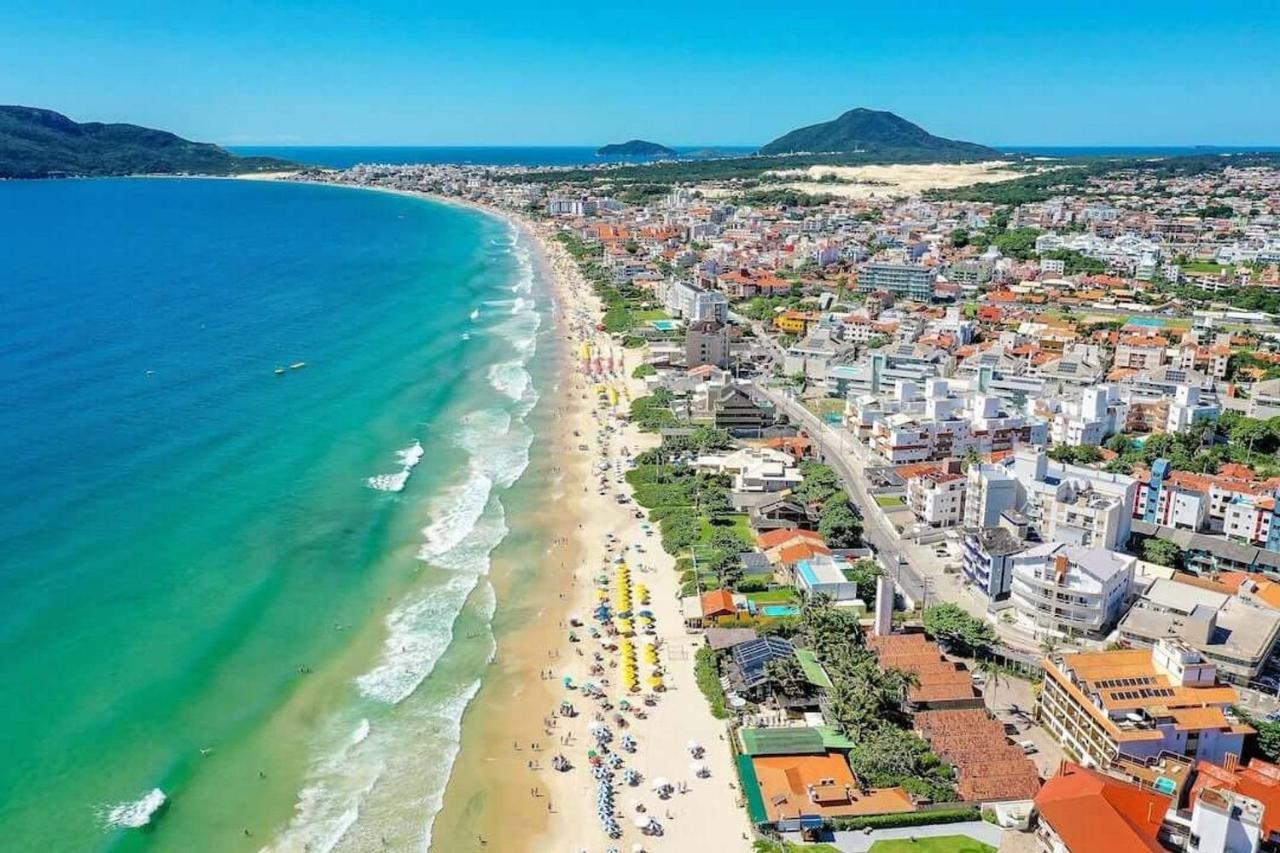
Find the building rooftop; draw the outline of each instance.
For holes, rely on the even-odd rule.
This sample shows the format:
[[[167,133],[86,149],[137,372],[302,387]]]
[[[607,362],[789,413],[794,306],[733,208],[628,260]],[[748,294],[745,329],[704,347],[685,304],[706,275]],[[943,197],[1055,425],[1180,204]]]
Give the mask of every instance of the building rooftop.
[[[1059,775],[1049,780],[1035,797],[1036,810],[1072,853],[1158,853],[1164,849],[1157,839],[1166,814],[1172,804],[1170,798],[1074,764],[1064,763]]]
[[[769,820],[795,819],[805,814],[825,817],[850,816],[914,811],[915,807],[909,795],[901,788],[874,790],[864,794],[844,757],[838,753],[829,752],[822,755],[777,755],[754,757],[752,761]]]

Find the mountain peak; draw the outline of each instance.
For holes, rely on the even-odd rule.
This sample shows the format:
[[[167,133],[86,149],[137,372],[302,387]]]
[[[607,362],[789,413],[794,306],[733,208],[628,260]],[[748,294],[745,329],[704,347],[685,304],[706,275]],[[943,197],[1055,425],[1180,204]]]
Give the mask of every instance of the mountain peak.
[[[934,136],[919,126],[891,112],[856,106],[833,120],[794,130],[772,141],[761,149],[761,154],[816,153],[864,153],[869,156],[896,159],[990,159],[1000,157],[999,152],[981,145]]]

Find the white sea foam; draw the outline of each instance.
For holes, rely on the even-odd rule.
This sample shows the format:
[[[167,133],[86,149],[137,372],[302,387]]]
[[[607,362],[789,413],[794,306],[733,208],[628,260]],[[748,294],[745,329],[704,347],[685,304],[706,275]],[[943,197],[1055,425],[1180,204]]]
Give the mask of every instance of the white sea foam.
[[[140,828],[149,824],[153,817],[167,802],[167,797],[161,789],[155,788],[138,800],[105,807],[101,811],[104,822],[110,826],[122,828]]]
[[[502,362],[491,365],[486,373],[491,386],[511,399],[518,402],[524,401],[527,394],[532,392],[532,379],[529,373],[525,368],[525,362],[520,359]]]
[[[512,288],[514,299],[486,301],[481,310],[487,321],[492,307],[501,318],[486,330],[511,344],[518,358],[492,366],[487,376],[492,387],[511,402],[463,415],[450,440],[467,454],[467,465],[458,483],[432,498],[419,557],[432,568],[431,582],[388,613],[386,641],[378,664],[355,681],[364,699],[384,705],[385,722],[376,714],[338,718],[326,738],[330,751],[316,762],[299,797],[294,819],[272,849],[314,851],[379,849],[382,836],[414,837],[414,846],[429,849],[433,825],[460,747],[462,717],[482,682],[454,683],[451,670],[441,670],[446,681],[406,702],[432,674],[452,642],[456,618],[470,599],[481,621],[490,622],[496,609],[496,596],[488,577],[492,552],[508,533],[500,492],[515,483],[527,468],[533,433],[523,419],[539,398],[528,371],[541,321],[533,296],[533,260],[516,231],[503,251],[513,253],[520,272]],[[490,661],[497,650],[491,633],[486,632]]]
[[[474,308],[470,314],[470,320],[474,321],[479,319],[481,313],[479,308]]]
[[[363,717],[352,734],[350,742],[351,746],[357,745],[364,741],[369,736],[371,729],[371,725],[368,719]]]
[[[367,478],[366,483],[370,488],[381,491],[394,492],[399,492],[403,490],[413,469],[421,460],[425,451],[419,442],[415,440],[413,444],[397,452],[397,460],[401,467],[400,471],[390,474],[377,475]]]
[[[446,770],[440,776],[432,791],[428,794],[426,811],[427,815],[422,846],[423,850],[430,850],[434,822],[443,804],[445,790],[455,761],[460,750],[461,738],[461,720],[466,709],[478,692],[481,686],[480,680],[475,680],[451,701],[440,708],[440,718],[450,722],[450,743],[445,749],[446,754],[438,764]]]

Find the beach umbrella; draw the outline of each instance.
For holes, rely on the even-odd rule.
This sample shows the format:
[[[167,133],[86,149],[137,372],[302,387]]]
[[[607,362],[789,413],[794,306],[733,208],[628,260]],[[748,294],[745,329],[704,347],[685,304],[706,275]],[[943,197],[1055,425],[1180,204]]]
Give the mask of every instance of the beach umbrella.
[[[634,818],[634,823],[637,828],[646,829],[649,827],[651,820],[648,816],[641,815]]]
[[[654,675],[649,678],[648,683],[651,688],[656,689],[663,689],[663,681],[661,677]]]
[[[653,791],[657,792],[671,788],[671,783],[664,777],[658,777],[653,780],[651,787]]]

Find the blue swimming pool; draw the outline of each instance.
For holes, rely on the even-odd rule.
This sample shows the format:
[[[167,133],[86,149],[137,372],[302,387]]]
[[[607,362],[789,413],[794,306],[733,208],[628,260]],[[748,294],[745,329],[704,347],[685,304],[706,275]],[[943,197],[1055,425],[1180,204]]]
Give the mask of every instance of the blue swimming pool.
[[[793,605],[778,605],[765,605],[761,607],[761,612],[764,616],[773,617],[793,616],[799,614],[799,609]]]
[[[666,332],[675,331],[680,325],[674,320],[666,319],[664,320],[654,320],[650,321],[652,326],[659,331]]]

